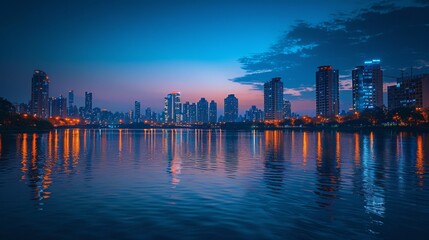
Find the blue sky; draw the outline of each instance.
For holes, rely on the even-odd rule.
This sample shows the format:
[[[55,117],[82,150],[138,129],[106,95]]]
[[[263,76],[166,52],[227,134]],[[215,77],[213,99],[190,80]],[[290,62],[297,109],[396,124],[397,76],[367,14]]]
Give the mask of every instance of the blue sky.
[[[407,42],[417,48],[405,48],[400,52],[418,51],[417,55],[406,56],[403,63],[389,59],[398,56],[388,54],[396,43],[406,42],[404,39],[391,39],[391,47],[382,47],[387,44],[377,40],[377,33],[367,34],[368,30],[378,31],[398,23],[384,16],[393,11],[402,11],[410,6],[416,7],[405,14],[420,12],[417,17],[410,17],[409,25],[420,23],[419,33],[412,35],[427,42],[428,36],[427,17],[421,16],[428,9],[423,1],[396,1],[394,7],[384,1],[352,1],[299,1],[1,1],[0,28],[3,36],[0,40],[0,57],[3,79],[0,84],[0,95],[14,102],[25,102],[29,100],[31,77],[33,69],[42,69],[51,77],[51,96],[66,95],[71,88],[77,93],[78,104],[82,104],[84,91],[91,91],[94,95],[94,105],[114,111],[125,111],[132,108],[134,100],[142,101],[142,106],[161,110],[164,96],[171,91],[181,91],[183,101],[197,101],[201,96],[220,102],[219,107],[223,110],[223,98],[234,92],[240,100],[240,113],[252,105],[263,106],[262,93],[257,86],[273,77],[280,76],[284,79],[286,98],[292,101],[294,111],[304,114],[314,114],[314,70],[319,65],[331,64],[340,70],[346,83],[351,69],[368,58],[381,58],[392,75],[397,75],[397,68],[416,65],[423,72],[428,61],[428,48],[412,41]],[[361,54],[346,53],[350,56],[345,62],[344,49],[337,53],[336,45],[345,47],[353,44],[352,50],[358,52],[363,49]],[[358,32],[357,36],[371,38],[358,43],[350,41],[336,42],[332,39],[353,39],[353,31]],[[345,88],[342,93],[342,109],[347,108],[352,94]],[[369,25],[371,11],[383,15],[378,17],[382,24]],[[326,23],[345,27],[347,31],[326,31]]]

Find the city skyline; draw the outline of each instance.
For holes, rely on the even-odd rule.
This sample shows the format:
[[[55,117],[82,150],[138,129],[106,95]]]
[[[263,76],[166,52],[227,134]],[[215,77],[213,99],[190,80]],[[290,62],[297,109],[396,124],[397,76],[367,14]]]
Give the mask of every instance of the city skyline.
[[[133,109],[133,102],[139,100],[144,108],[149,107],[157,111],[163,110],[162,99],[169,91],[180,90],[190,102],[196,102],[202,97],[221,103],[226,94],[233,93],[240,99],[240,114],[254,105],[262,109],[262,84],[274,77],[281,77],[284,82],[285,98],[292,102],[292,111],[302,114],[314,115],[315,103],[314,68],[321,65],[331,65],[340,70],[340,110],[346,110],[352,106],[351,85],[353,67],[369,59],[381,59],[385,73],[383,93],[387,107],[386,87],[402,75],[400,69],[406,69],[405,74],[410,74],[410,66],[415,74],[428,72],[429,60],[427,16],[428,6],[426,1],[396,1],[390,4],[377,1],[364,2],[356,1],[350,2],[330,1],[322,6],[315,1],[297,2],[290,4],[280,1],[243,3],[239,1],[230,3],[226,2],[163,1],[159,3],[144,1],[118,6],[118,3],[107,1],[101,6],[96,1],[82,7],[83,2],[63,3],[45,1],[37,4],[26,3],[27,9],[16,3],[3,4],[6,13],[2,18],[9,23],[4,28],[5,37],[0,45],[4,53],[0,60],[4,67],[3,76],[7,80],[1,82],[0,95],[19,103],[28,101],[29,89],[22,88],[34,69],[41,69],[49,73],[51,84],[51,96],[65,96],[70,89],[75,91],[76,105],[82,105],[85,90],[95,94],[94,105],[114,111]],[[35,16],[37,9],[51,12],[51,17]],[[220,21],[217,15],[219,8],[224,14],[224,19]],[[163,12],[162,18],[152,13]],[[73,14],[78,8],[80,18]],[[404,37],[413,33],[413,38]]]

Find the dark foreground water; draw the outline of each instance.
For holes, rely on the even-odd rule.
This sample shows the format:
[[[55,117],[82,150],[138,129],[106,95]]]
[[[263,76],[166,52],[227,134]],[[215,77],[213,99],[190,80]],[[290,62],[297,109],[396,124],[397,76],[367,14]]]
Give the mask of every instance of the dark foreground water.
[[[107,238],[130,239],[178,239],[185,238],[230,239],[429,239],[429,135],[414,133],[366,133],[255,131],[241,132],[194,130],[81,130],[73,129],[41,134],[0,135],[0,239],[103,239]]]

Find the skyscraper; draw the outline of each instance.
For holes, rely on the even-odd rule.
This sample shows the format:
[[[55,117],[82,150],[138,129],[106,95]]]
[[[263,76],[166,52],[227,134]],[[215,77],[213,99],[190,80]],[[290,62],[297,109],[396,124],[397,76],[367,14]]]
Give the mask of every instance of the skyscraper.
[[[352,70],[353,100],[353,107],[354,111],[360,112],[367,109],[372,109],[376,107],[383,107],[383,72],[380,65],[380,60],[373,60],[364,62],[364,66],[358,66]]]
[[[227,122],[234,122],[237,120],[238,116],[238,100],[235,96],[234,94],[229,94],[224,100],[224,121]]]
[[[66,118],[67,116],[67,98],[65,98],[61,95],[57,98],[53,98],[55,97],[50,98],[50,116],[53,117],[57,117]]]
[[[74,114],[74,92],[72,89],[70,92],[69,90],[68,97],[68,116],[74,116],[75,112]]]
[[[49,79],[48,75],[44,72],[40,70],[34,70],[32,80],[31,91],[30,110],[31,114],[35,114],[37,116],[41,118],[49,118]]]
[[[218,122],[217,121],[217,104],[213,99],[210,103],[209,110],[209,122],[214,123]]]
[[[283,118],[290,118],[291,116],[291,102],[286,100],[284,100],[283,107]]]
[[[245,120],[250,121],[262,121],[264,117],[263,112],[263,111],[259,109],[254,105],[253,104],[245,113]]]
[[[276,77],[278,78],[274,78],[270,81],[265,83],[264,86],[264,104],[265,120],[279,120],[283,119],[283,82],[282,82],[280,77]]]
[[[197,105],[195,103],[191,103],[193,104],[190,104],[189,109],[189,118],[191,119],[189,119],[191,123],[193,123],[197,122]]]
[[[324,117],[333,117],[339,114],[339,71],[332,68],[332,66],[319,66],[316,75],[316,115]]]
[[[202,122],[204,123],[208,122],[209,119],[208,116],[209,113],[208,112],[209,109],[208,102],[205,98],[202,98],[198,101],[197,106],[197,118],[198,122]]]
[[[146,107],[145,114],[145,119],[149,121],[152,121],[152,112],[150,107],[148,107],[147,109]]]
[[[84,114],[84,118],[87,120],[91,120],[92,118],[92,114],[93,110],[92,105],[92,93],[90,92],[85,92],[85,103]]]
[[[182,121],[181,112],[180,92],[173,92],[169,94],[165,97],[164,113],[165,119],[164,121],[167,122],[173,123]]]
[[[190,104],[188,100],[187,102],[185,102],[182,106],[182,118],[184,123],[190,123]]]
[[[140,110],[142,109],[140,109],[141,105],[140,107],[140,103],[139,101],[135,101],[134,112],[134,122],[138,123],[141,122],[141,114]]]

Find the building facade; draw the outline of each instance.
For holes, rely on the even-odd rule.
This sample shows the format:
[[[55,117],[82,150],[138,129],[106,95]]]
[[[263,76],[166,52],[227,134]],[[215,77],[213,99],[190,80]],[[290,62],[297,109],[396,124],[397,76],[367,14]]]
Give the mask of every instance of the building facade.
[[[287,100],[284,100],[283,107],[283,117],[284,119],[289,118],[291,118],[291,102]]]
[[[180,96],[180,92],[172,92],[165,97],[164,114],[165,119],[163,120],[166,122],[172,123],[181,122],[182,120],[181,105]]]
[[[218,122],[217,121],[217,103],[213,100],[212,100],[209,105],[209,122],[214,123]]]
[[[397,79],[397,84],[392,86],[388,86],[388,109],[390,110],[401,107],[408,107],[425,108],[429,107],[429,74],[422,74],[424,75],[419,75],[402,78]]]
[[[198,101],[197,106],[197,120],[198,122],[207,123],[209,120],[209,105],[208,101],[204,98],[202,98]]]
[[[40,70],[34,70],[32,79],[31,92],[30,109],[30,113],[35,115],[41,118],[49,118],[49,79],[48,75],[44,72]]]
[[[361,112],[367,109],[372,109],[383,106],[383,72],[381,68],[380,61],[375,59],[370,61],[365,61],[363,66],[359,66],[355,67],[352,71],[352,78],[353,110],[357,112]]]
[[[282,82],[280,77],[276,77],[278,78],[274,78],[270,81],[265,83],[264,86],[264,108],[265,120],[279,120],[283,119],[283,82]]]
[[[55,117],[66,118],[67,116],[67,98],[62,97],[64,96],[60,96],[57,98],[53,98],[55,97],[50,98],[50,117]]]
[[[339,71],[332,68],[332,66],[319,66],[316,75],[316,116],[327,117],[333,117],[339,114]]]
[[[238,98],[236,98],[234,94],[229,94],[224,100],[224,116],[223,120],[226,122],[233,122],[237,121],[238,117]]]
[[[141,119],[141,105],[139,101],[135,101],[134,106],[134,122],[138,123],[142,122]]]

